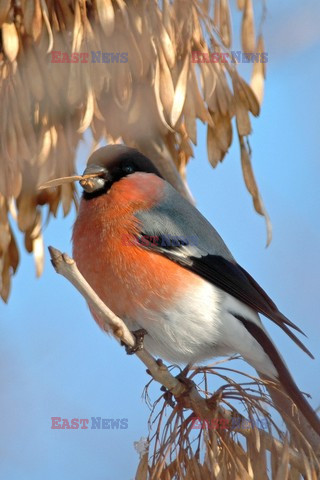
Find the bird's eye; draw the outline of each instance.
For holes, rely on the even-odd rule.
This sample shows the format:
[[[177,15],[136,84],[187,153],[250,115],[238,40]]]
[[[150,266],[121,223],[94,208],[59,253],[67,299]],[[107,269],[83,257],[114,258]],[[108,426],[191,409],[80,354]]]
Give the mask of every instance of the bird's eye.
[[[122,166],[122,171],[127,175],[128,175],[135,172],[136,169],[135,168],[133,164],[131,163],[127,163],[123,165]]]

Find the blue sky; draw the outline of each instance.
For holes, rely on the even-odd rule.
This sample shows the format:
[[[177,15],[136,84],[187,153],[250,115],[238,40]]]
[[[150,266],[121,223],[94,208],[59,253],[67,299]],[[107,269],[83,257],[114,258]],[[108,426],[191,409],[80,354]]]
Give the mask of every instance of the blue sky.
[[[47,258],[43,276],[36,280],[32,257],[23,254],[18,274],[13,282],[13,289],[8,306],[0,303],[0,380],[1,384],[0,407],[2,413],[0,447],[0,475],[8,480],[27,479],[110,480],[117,478],[133,478],[138,459],[132,443],[147,434],[148,408],[142,400],[143,387],[149,379],[142,364],[134,357],[128,357],[115,341],[103,334],[94,323],[82,298],[64,279],[55,274]],[[312,394],[314,407],[320,404],[319,380],[320,352],[319,312],[320,218],[319,106],[318,83],[320,71],[318,59],[320,42],[313,26],[320,11],[318,1],[305,1],[302,6],[311,14],[302,15],[297,2],[282,2],[281,6],[271,1],[265,30],[269,56],[265,100],[260,118],[253,121],[254,132],[251,141],[254,169],[263,198],[272,220],[274,232],[272,244],[267,250],[264,220],[254,213],[250,197],[245,188],[242,178],[237,141],[232,147],[223,164],[213,171],[206,159],[205,131],[200,126],[198,146],[188,171],[188,180],[199,209],[218,230],[237,259],[263,286],[285,314],[308,334],[307,346],[317,358],[313,362],[268,321],[264,320],[269,332],[285,358],[300,388]],[[50,429],[52,416],[89,418],[100,416],[106,418],[128,418],[128,430],[54,430]],[[71,252],[70,236],[75,212],[64,219],[51,221],[45,231],[46,245],[53,245],[64,251]],[[90,146],[83,144],[78,155],[82,166]],[[159,395],[159,387],[152,390],[154,400]],[[251,372],[242,362],[241,367]]]

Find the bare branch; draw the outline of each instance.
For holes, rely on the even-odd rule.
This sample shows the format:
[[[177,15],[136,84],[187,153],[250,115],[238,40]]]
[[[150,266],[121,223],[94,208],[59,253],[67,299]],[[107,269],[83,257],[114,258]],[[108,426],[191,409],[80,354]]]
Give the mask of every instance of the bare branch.
[[[170,373],[168,369],[161,360],[156,360],[145,348],[136,352],[136,356],[144,363],[152,377],[174,395],[177,401],[182,407],[191,409],[197,417],[208,420],[215,418],[218,411],[218,415],[228,420],[232,419],[233,412],[225,409],[209,400],[202,397],[198,391],[195,384],[190,380],[190,386],[181,382]],[[74,260],[66,254],[61,252],[53,247],[49,247],[51,257],[51,261],[57,273],[63,276],[78,290],[104,323],[106,332],[111,331],[116,339],[131,347],[135,346],[135,339],[123,321],[117,316],[104,304],[79,271]],[[288,447],[268,433],[258,428],[261,439],[264,443],[267,450],[275,449],[280,456]],[[305,463],[302,455],[290,447],[288,451],[290,464],[304,474],[306,468]],[[238,432],[247,438],[251,435],[250,431],[242,430]]]
[[[135,347],[135,339],[123,321],[112,312],[102,301],[80,273],[74,260],[67,255],[52,247],[48,247],[51,257],[51,261],[57,273],[65,277],[81,294],[104,322],[106,332],[111,330],[115,338],[120,341],[131,347]],[[144,349],[136,352],[136,354],[146,366],[153,378],[167,388],[173,395],[178,396],[185,392],[186,387],[174,377],[169,372],[166,366],[161,362],[157,363],[153,357]]]

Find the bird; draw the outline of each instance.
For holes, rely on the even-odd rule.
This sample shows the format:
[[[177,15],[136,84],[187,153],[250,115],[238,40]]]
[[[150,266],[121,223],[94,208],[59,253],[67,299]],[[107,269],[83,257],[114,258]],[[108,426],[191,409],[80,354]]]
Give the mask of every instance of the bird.
[[[73,229],[73,256],[79,270],[104,303],[123,320],[132,332],[136,332],[137,348],[146,348],[151,354],[178,365],[198,364],[215,357],[238,354],[259,373],[280,384],[316,432],[320,435],[320,420],[297,386],[285,362],[261,321],[261,314],[275,323],[309,356],[313,356],[293,331],[303,334],[302,330],[282,314],[267,294],[246,270],[239,265],[216,230],[196,208],[167,182],[153,162],[137,150],[120,143],[99,148],[90,156],[80,184],[83,190],[78,213]],[[100,318],[91,307],[91,312],[97,323],[102,327]]]

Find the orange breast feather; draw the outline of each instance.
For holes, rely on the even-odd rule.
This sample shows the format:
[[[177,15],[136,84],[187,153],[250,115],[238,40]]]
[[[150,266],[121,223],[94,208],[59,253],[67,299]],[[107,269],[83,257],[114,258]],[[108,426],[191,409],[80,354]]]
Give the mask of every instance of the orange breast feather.
[[[139,231],[139,225],[134,215],[135,211],[148,208],[161,199],[162,187],[162,180],[155,176],[148,175],[148,182],[143,173],[137,173],[114,184],[108,193],[89,200],[82,199],[79,214],[74,226],[73,239],[73,255],[82,274],[104,302],[120,317],[125,318],[137,319],[143,311],[145,315],[147,310],[160,310],[166,307],[170,301],[174,301],[185,286],[198,282],[198,277],[184,269],[160,254],[152,253],[132,243]]]

